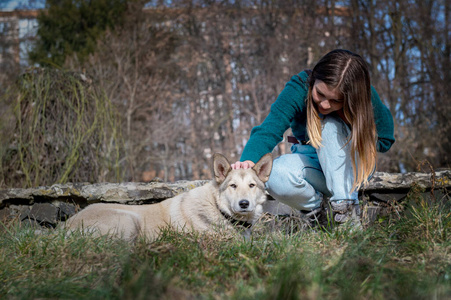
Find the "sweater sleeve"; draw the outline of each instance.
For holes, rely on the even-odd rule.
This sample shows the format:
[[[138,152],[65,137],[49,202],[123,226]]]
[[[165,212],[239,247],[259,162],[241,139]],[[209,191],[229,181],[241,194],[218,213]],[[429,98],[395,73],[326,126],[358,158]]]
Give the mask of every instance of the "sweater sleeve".
[[[374,87],[371,87],[371,97],[374,113],[377,135],[377,141],[376,145],[377,151],[381,152],[385,152],[389,150],[395,141],[394,134],[394,125],[393,118],[389,110],[382,102],[379,96]]]
[[[275,146],[282,141],[283,135],[288,128],[295,115],[301,112],[305,109],[305,100],[308,89],[306,83],[308,75],[303,71],[298,75],[294,75],[279,95],[276,101],[271,106],[270,112],[261,125],[257,126],[252,129],[250,138],[244,149],[240,159],[242,161],[248,160],[256,162],[264,155],[273,151]]]

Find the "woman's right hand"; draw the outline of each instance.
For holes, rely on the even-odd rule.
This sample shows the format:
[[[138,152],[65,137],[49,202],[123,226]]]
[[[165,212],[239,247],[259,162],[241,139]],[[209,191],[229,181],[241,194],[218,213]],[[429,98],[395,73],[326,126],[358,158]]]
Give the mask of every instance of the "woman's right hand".
[[[247,160],[243,162],[238,161],[232,164],[231,165],[232,169],[247,169],[252,168],[255,164],[255,163],[249,160]]]

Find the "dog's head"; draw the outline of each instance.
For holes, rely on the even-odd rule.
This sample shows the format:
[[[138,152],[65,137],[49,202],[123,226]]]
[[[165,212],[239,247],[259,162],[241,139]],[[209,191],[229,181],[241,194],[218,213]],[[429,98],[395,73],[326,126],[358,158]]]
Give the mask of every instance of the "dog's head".
[[[219,201],[218,205],[221,211],[229,215],[235,219],[246,221],[252,223],[258,219],[262,213],[262,205],[266,199],[264,183],[269,179],[272,166],[272,155],[269,153],[264,156],[257,162],[253,168],[247,169],[240,169],[236,170],[232,169],[230,163],[223,155],[216,153],[213,160],[213,168],[215,179],[219,187]]]

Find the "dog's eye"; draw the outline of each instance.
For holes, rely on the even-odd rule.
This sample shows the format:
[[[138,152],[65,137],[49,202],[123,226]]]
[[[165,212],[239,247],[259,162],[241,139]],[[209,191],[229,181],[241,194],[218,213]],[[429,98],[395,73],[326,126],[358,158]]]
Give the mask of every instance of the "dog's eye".
[[[237,185],[235,184],[231,184],[230,187],[234,189],[238,188],[237,187]]]
[[[250,189],[251,188],[255,187],[255,185],[256,184],[252,183],[250,184],[249,185]]]

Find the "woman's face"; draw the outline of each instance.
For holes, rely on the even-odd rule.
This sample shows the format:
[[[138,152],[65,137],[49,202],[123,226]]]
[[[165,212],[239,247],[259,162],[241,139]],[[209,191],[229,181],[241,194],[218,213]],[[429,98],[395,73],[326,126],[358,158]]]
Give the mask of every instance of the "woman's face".
[[[329,114],[335,111],[341,110],[343,108],[344,102],[343,96],[340,91],[336,88],[331,88],[322,81],[320,80],[315,80],[312,92],[312,96],[313,100],[317,107],[319,112],[323,115]]]

